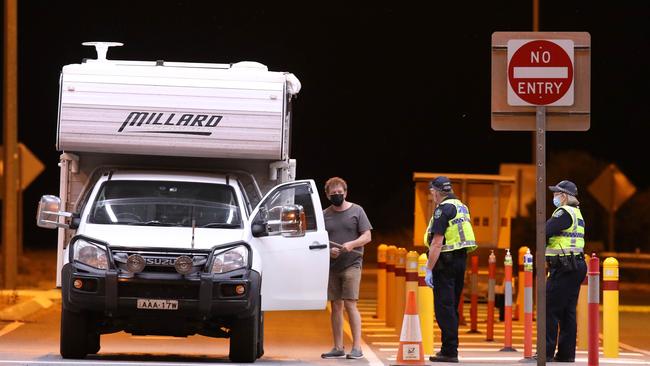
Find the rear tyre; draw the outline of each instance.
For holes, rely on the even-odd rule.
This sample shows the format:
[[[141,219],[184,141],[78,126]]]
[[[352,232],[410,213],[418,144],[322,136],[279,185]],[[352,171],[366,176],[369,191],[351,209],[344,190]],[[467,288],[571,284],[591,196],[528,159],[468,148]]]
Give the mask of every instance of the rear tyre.
[[[230,344],[229,357],[232,362],[243,363],[252,363],[257,359],[258,351],[258,339],[260,319],[259,312],[255,312],[253,316],[236,321],[231,329]]]
[[[88,335],[87,331],[88,325],[88,321],[87,316],[83,313],[76,313],[63,308],[61,314],[60,343],[60,353],[63,358],[70,359],[76,359],[85,358],[88,352]]]

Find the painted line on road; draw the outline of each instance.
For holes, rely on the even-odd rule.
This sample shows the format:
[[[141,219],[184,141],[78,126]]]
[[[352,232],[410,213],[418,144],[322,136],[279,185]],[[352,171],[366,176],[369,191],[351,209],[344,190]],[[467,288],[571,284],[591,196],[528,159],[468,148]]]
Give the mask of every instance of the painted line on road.
[[[637,352],[647,356],[650,356],[650,352],[621,342],[619,342],[620,349],[621,348],[629,351],[636,352]]]
[[[130,365],[139,366],[143,365],[143,361],[111,361],[99,360],[95,361],[93,360],[86,359],[82,360],[77,360],[77,362],[71,362],[71,360],[63,360],[59,361],[55,360],[50,361],[48,360],[44,361],[22,360],[0,360],[0,364],[21,365],[72,365],[76,364],[83,365],[94,365],[111,366],[109,365],[121,366]],[[147,365],[168,366],[195,366],[198,364],[196,363],[161,362],[155,362],[147,361]]]
[[[381,346],[388,347],[395,346],[399,346],[399,342],[372,342],[370,343],[376,346]]]
[[[475,361],[479,362],[484,361],[518,361],[522,360],[522,356],[517,356],[509,357],[505,356],[491,357],[467,357],[459,356],[459,361],[464,362],[468,362]],[[599,359],[600,364],[627,365],[650,365],[650,361],[633,360],[625,359]],[[587,358],[576,358],[575,361],[577,363],[587,362]],[[395,361],[397,357],[388,357],[387,359],[390,361]]]
[[[15,321],[11,323],[10,323],[3,327],[0,331],[0,337],[5,335],[15,330],[24,324],[23,322]]]

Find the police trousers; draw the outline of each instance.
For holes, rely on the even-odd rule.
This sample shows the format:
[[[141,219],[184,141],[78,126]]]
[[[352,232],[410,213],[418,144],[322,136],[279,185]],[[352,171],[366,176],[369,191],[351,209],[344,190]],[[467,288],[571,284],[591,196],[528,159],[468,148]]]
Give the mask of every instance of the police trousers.
[[[574,359],[576,343],[576,309],[580,286],[586,276],[587,268],[583,255],[575,256],[573,263],[568,265],[564,264],[557,259],[549,262],[549,275],[546,288],[546,347],[547,359],[552,358],[557,344],[557,351],[556,358],[565,359]]]
[[[457,357],[459,344],[458,335],[459,319],[458,312],[458,308],[463,289],[467,258],[466,249],[462,249],[449,252],[442,252],[432,272],[433,276],[434,307],[436,319],[441,331],[441,339],[442,343],[440,351],[445,356]]]

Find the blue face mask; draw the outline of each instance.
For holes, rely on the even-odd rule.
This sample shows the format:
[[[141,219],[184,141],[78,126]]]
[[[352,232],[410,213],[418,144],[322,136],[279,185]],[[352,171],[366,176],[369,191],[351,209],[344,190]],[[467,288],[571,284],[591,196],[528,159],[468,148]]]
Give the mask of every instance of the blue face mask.
[[[553,200],[553,204],[557,207],[560,207],[561,205],[561,201],[560,196],[554,196]]]

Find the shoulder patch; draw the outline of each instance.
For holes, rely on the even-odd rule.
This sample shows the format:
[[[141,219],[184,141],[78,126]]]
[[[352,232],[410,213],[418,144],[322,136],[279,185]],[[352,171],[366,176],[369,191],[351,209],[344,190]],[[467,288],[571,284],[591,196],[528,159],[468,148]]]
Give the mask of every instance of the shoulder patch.
[[[437,208],[434,213],[434,219],[436,219],[440,218],[440,217],[442,213],[442,212],[441,208]]]
[[[565,211],[562,209],[558,210],[551,216],[558,218],[563,215]]]

